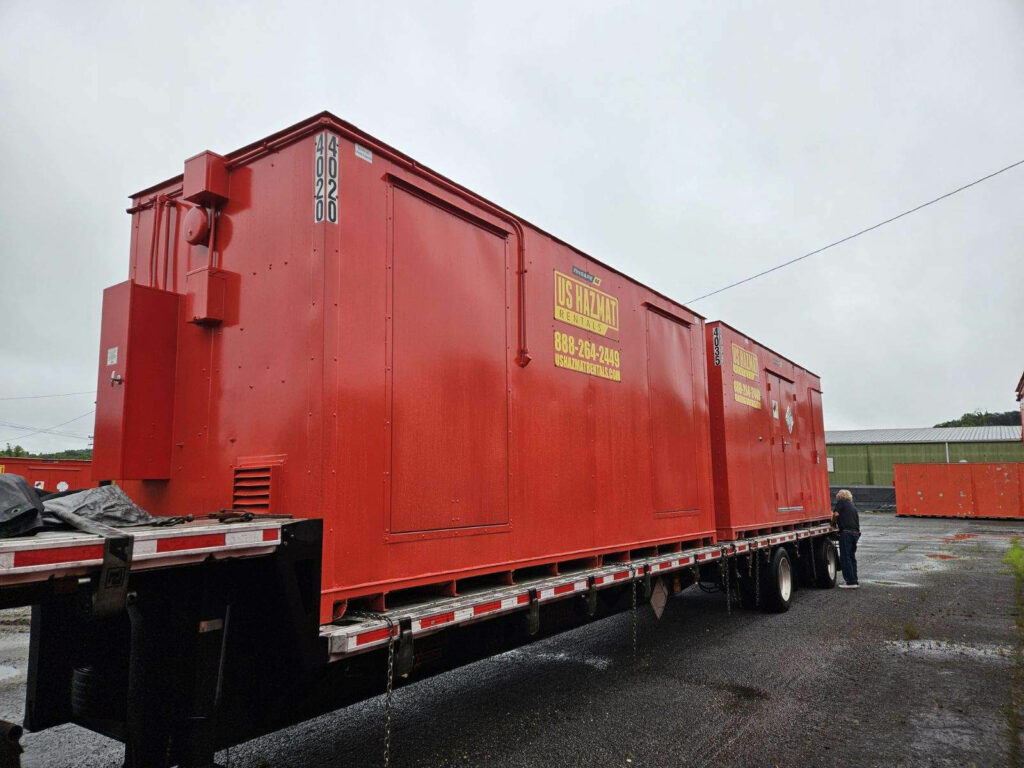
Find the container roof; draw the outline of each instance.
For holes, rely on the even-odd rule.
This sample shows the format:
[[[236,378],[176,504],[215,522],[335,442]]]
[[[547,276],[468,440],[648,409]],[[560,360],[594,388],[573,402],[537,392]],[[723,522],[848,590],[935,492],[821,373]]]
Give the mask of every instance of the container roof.
[[[225,155],[230,169],[251,161],[256,156],[274,152],[320,129],[329,127],[353,140],[357,138],[374,152],[407,165],[434,182],[440,181],[462,191],[475,202],[489,206],[518,223],[527,224],[541,234],[566,247],[583,257],[637,285],[642,287],[671,303],[686,310],[696,317],[705,320],[705,316],[695,310],[628,275],[607,263],[592,256],[456,182],[433,170],[328,111],[323,111],[265,138],[247,145]],[[142,197],[183,181],[184,175],[180,174],[132,194],[129,198],[137,203]]]
[[[976,427],[885,429],[826,431],[826,444],[864,444],[909,443],[987,442],[1020,441],[1022,430],[1021,426],[984,426]]]

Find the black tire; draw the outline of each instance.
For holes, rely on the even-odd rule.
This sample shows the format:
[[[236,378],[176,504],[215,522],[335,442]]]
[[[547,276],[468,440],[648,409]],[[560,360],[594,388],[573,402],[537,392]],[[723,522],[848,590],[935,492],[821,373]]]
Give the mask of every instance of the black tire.
[[[766,611],[780,613],[787,611],[790,607],[796,576],[791,557],[785,547],[779,546],[772,552],[769,561],[762,574],[761,597],[762,608]]]
[[[814,542],[814,551],[815,565],[817,577],[816,584],[819,588],[830,589],[836,586],[839,567],[839,561],[835,546],[827,536],[823,536]]]

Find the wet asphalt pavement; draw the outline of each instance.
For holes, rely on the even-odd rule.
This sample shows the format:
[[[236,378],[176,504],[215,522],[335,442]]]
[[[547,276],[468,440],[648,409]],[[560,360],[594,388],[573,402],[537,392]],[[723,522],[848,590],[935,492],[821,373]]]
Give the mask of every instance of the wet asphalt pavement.
[[[1024,523],[909,519],[864,514],[860,553],[862,590],[798,590],[789,613],[777,615],[726,609],[724,596],[690,589],[670,601],[660,622],[647,607],[641,610],[639,661],[631,660],[630,614],[623,614],[396,691],[391,750],[391,766],[566,766],[801,765],[1009,765],[1016,758],[1011,689],[1021,678],[1014,657],[1017,640],[1014,580],[1001,561],[1013,534],[1024,534]],[[378,698],[236,747],[230,753],[230,766],[298,768],[382,765],[383,699]],[[115,743],[72,725],[26,736],[23,766],[121,766],[122,749]],[[28,636],[27,612],[0,612],[0,717],[21,721]]]

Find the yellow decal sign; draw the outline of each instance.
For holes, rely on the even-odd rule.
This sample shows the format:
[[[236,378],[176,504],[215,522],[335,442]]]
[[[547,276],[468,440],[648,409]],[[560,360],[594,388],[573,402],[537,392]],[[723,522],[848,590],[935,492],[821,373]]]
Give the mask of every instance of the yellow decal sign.
[[[0,464],[0,474],[6,473],[5,472],[5,465]]]
[[[616,382],[621,381],[621,363],[619,350],[581,338],[576,338],[573,334],[554,330],[554,364],[559,367]]]
[[[582,329],[617,340],[619,328],[619,303],[617,298],[596,288],[592,285],[555,270],[554,275],[554,315],[556,319]]]
[[[733,381],[734,395],[734,399],[738,402],[753,408],[761,409],[761,392],[759,387],[736,380]]]
[[[734,374],[738,375],[751,380],[757,380],[759,371],[759,366],[757,356],[753,353],[734,343],[732,345],[733,370]]]

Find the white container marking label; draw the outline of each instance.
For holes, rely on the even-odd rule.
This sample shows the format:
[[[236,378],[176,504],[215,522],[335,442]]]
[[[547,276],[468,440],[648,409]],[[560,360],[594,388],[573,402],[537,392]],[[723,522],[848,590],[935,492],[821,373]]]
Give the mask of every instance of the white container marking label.
[[[373,163],[373,154],[371,150],[357,143],[354,147],[355,156],[369,163]]]
[[[338,223],[338,178],[339,174],[338,155],[338,138],[330,132],[325,131],[318,134],[315,142],[314,165],[314,222],[319,223],[325,220],[331,223]]]
[[[106,360],[106,366],[116,365],[118,361],[118,354],[119,348],[116,346],[107,349]]]

